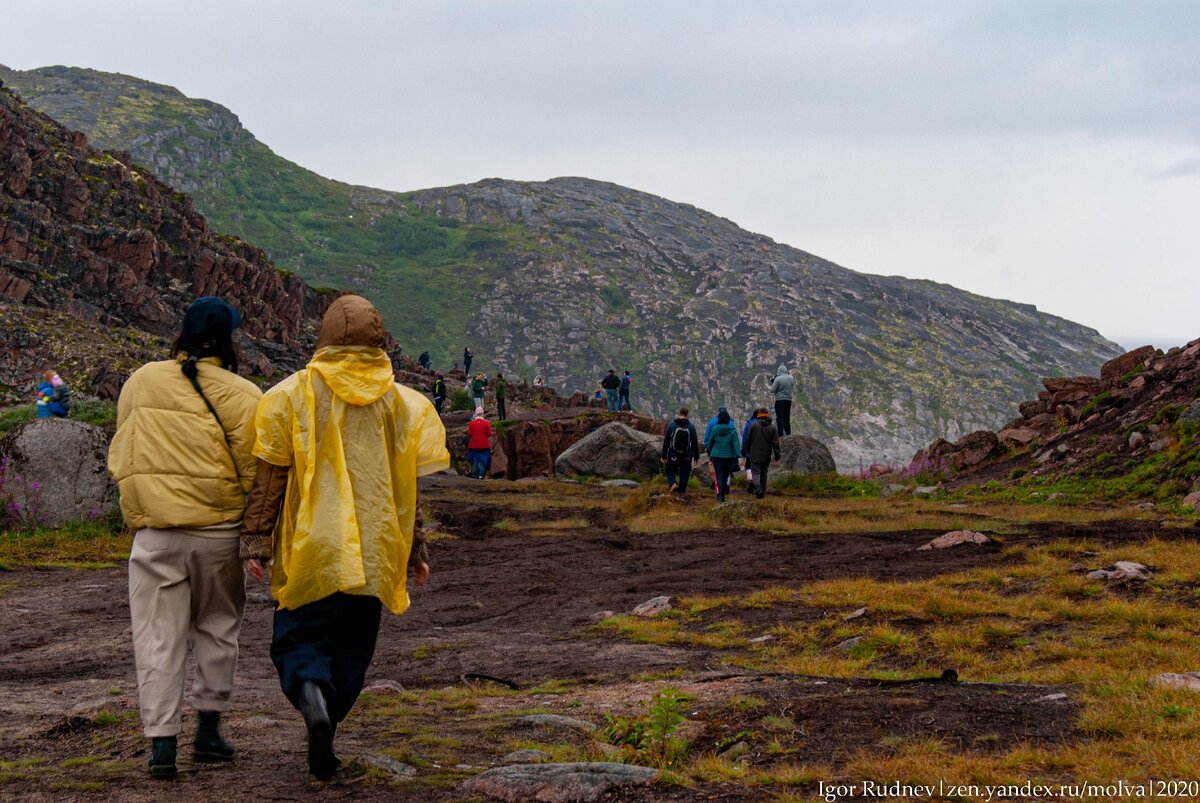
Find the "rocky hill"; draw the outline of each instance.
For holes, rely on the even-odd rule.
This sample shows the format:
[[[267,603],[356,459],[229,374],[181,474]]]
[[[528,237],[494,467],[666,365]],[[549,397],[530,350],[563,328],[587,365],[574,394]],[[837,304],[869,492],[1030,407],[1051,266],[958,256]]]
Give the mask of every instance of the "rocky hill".
[[[952,442],[941,438],[916,454],[909,472],[921,470],[944,471],[954,484],[994,481],[1004,484],[1060,484],[1068,480],[1065,490],[1090,489],[1093,496],[1128,497],[1172,502],[1200,490],[1200,339],[1164,353],[1146,345],[1104,363],[1098,375],[1046,378],[1037,397],[1019,405],[1020,414],[998,431],[977,431]],[[1200,508],[1200,494],[1194,494],[1188,504]]]
[[[131,367],[165,354],[166,339],[174,334],[188,302],[197,295],[220,295],[239,307],[245,317],[241,346],[247,370],[265,376],[298,365],[310,348],[314,323],[328,301],[294,275],[275,268],[262,251],[239,240],[213,232],[186,195],[162,183],[125,153],[99,151],[89,146],[86,135],[66,129],[0,85],[0,309],[0,401],[26,400],[33,374],[54,364],[77,389],[113,396]]]
[[[376,300],[406,351],[429,350],[438,364],[448,366],[469,342],[482,368],[543,377],[563,390],[590,389],[608,367],[635,372],[634,403],[660,415],[685,402],[707,415],[724,403],[741,419],[750,405],[766,401],[766,378],[782,361],[795,369],[799,387],[793,416],[798,427],[828,443],[844,469],[861,460],[898,459],[939,435],[951,438],[999,424],[1014,415],[1017,400],[1035,393],[1043,376],[1090,373],[1121,350],[1091,330],[1023,305],[976,296],[946,285],[858,273],[753,233],[703,210],[614,185],[574,177],[534,183],[491,180],[463,186],[396,194],[329,181],[273,154],[243,129],[229,110],[135,78],[58,67],[19,73],[0,69],[0,78],[19,88],[33,104],[110,147],[126,149],[194,193],[197,205],[220,226],[261,246],[279,263],[313,282],[352,287]]]

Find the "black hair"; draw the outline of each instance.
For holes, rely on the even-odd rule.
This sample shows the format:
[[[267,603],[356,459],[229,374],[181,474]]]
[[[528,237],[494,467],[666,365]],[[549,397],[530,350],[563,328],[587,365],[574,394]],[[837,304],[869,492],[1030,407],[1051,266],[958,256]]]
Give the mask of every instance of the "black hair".
[[[198,380],[198,360],[206,357],[215,356],[219,358],[223,368],[234,373],[238,371],[239,356],[232,340],[232,331],[217,336],[216,339],[197,343],[195,338],[181,333],[171,345],[171,357],[177,357],[182,354],[187,355],[181,364],[181,371],[188,379],[218,424],[228,444],[228,434],[215,408],[205,394]],[[233,467],[237,473],[236,459]]]

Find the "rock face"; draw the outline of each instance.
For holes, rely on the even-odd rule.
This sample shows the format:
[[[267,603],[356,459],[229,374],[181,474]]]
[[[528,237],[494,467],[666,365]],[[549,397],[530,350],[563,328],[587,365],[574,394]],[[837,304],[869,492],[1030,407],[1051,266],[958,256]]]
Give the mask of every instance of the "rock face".
[[[810,437],[794,434],[781,438],[780,443],[781,460],[779,470],[793,472],[805,475],[825,473],[836,471],[836,463],[828,448],[818,441]]]
[[[466,339],[480,356],[507,374],[542,375],[554,387],[586,391],[609,367],[634,371],[633,407],[662,417],[683,402],[709,414],[723,404],[734,410],[768,402],[767,378],[784,361],[797,377],[794,426],[826,443],[841,467],[902,458],[938,436],[954,441],[973,431],[994,429],[1013,415],[1012,400],[1036,393],[1039,376],[1091,373],[1120,350],[1093,331],[1020,304],[987,299],[935,283],[861,274],[745,230],[703,210],[611,184],[572,177],[532,183],[499,180],[399,194],[330,182],[276,156],[241,127],[230,111],[148,82],[86,70],[52,69],[0,73],[39,106],[188,187],[194,187],[199,207],[225,229],[252,240],[308,280],[351,287],[373,298],[408,351],[430,350],[438,365],[451,365]],[[470,267],[472,282],[429,273],[426,253],[453,253],[449,264]],[[297,188],[319,200],[300,217],[278,202]],[[328,237],[336,230],[342,261],[308,243]],[[284,227],[260,224],[286,218]]]
[[[90,149],[86,135],[70,131],[31,108],[6,89],[0,87],[0,302],[79,323],[59,323],[56,340],[74,345],[73,364],[56,366],[73,387],[109,396],[118,388],[129,366],[113,365],[110,355],[93,355],[83,342],[93,330],[137,333],[162,340],[174,336],[188,302],[200,295],[219,295],[241,310],[243,363],[250,372],[266,375],[298,366],[311,341],[311,329],[328,300],[293,274],[276,270],[261,250],[210,230],[187,196],[163,184],[124,153]],[[26,391],[30,373],[51,360],[49,339],[6,325],[0,332],[0,356],[20,350],[24,363],[25,377],[0,376],[0,394]]]
[[[106,465],[108,438],[101,428],[68,419],[38,419],[19,426],[0,440],[0,461],[4,461],[3,484],[5,494],[11,494],[11,501],[20,506],[18,517],[31,524],[57,527],[68,523],[98,519],[110,514],[116,507],[116,487],[108,477]]]
[[[652,477],[660,470],[661,440],[659,436],[637,431],[624,424],[615,422],[601,427],[566,450],[555,460],[555,472],[561,475],[584,475],[608,477],[616,477],[630,475]]]
[[[464,783],[462,789],[471,794],[516,803],[535,801],[542,803],[590,803],[594,801],[613,799],[612,795],[631,788],[651,783],[658,778],[658,771],[633,765],[597,762],[593,763],[518,765],[487,770]]]
[[[1194,490],[1195,465],[1200,459],[1200,440],[1194,430],[1200,415],[1200,339],[1162,355],[1149,345],[1124,354],[1102,365],[1101,377],[1076,376],[1044,379],[1037,399],[1019,404],[1020,415],[996,432],[976,431],[952,443],[940,438],[916,454],[909,471],[927,468],[944,471],[952,482],[1021,481],[1023,477],[1080,474],[1111,478],[1139,469],[1148,459],[1156,459],[1155,480],[1144,488],[1146,495],[1178,495],[1181,499]]]

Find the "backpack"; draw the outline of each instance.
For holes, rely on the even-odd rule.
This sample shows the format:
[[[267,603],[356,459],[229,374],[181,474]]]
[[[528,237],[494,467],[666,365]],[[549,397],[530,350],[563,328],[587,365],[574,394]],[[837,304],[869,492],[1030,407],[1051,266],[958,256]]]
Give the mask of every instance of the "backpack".
[[[444,381],[439,379],[435,380],[433,388],[433,395],[439,398],[444,397]]]
[[[686,426],[677,425],[671,439],[671,452],[677,457],[685,457],[691,452],[691,437],[689,428]]]
[[[64,384],[55,389],[55,399],[61,406],[65,412],[69,412],[71,407],[71,394],[69,388]]]

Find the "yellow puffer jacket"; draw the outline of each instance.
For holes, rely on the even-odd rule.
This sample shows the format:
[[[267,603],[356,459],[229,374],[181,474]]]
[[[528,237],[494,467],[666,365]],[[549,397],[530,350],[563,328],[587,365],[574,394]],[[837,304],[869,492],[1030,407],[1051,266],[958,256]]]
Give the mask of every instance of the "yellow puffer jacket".
[[[228,447],[219,425],[187,377],[183,376],[178,360],[152,362],[137,370],[124,385],[118,403],[117,430],[108,455],[108,471],[119,484],[121,509],[128,527],[195,528],[239,522],[254,475],[255,410],[262,393],[254,384],[221,367],[216,357],[198,361],[198,380],[228,433]]]

